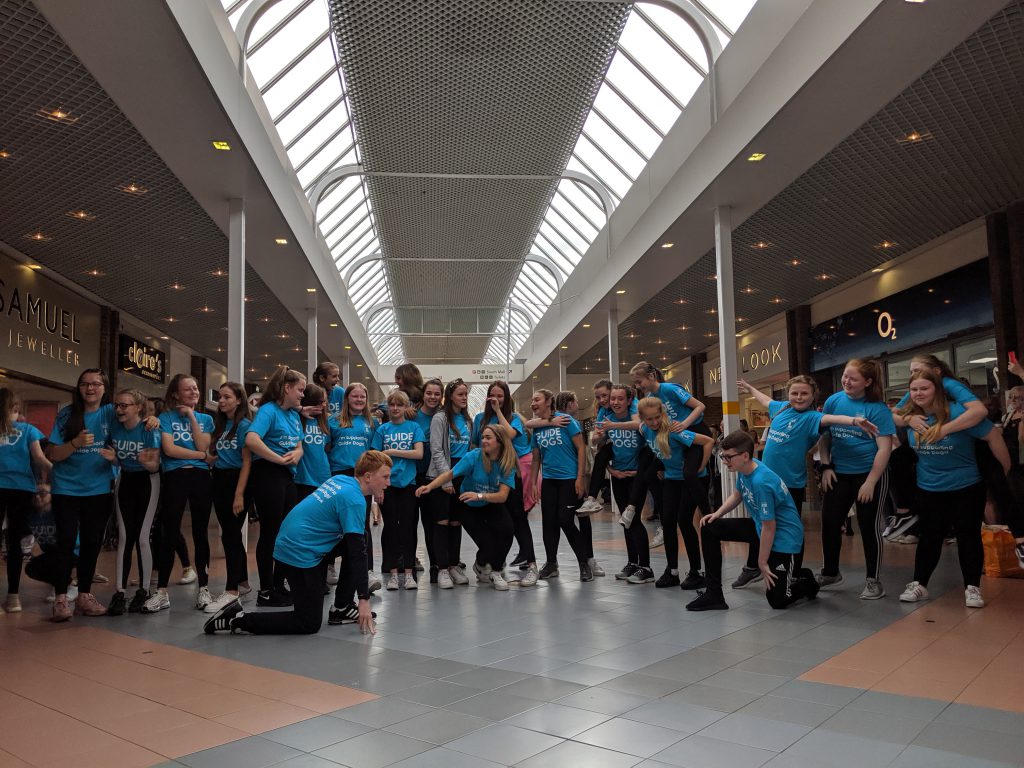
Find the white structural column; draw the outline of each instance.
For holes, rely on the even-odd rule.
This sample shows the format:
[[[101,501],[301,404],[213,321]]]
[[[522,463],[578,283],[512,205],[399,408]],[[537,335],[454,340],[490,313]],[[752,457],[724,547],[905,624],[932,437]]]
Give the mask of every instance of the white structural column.
[[[341,384],[347,387],[351,383],[350,378],[350,355],[346,352],[342,355],[340,371],[341,377]]]
[[[619,363],[618,338],[618,314],[617,305],[614,298],[609,300],[608,313],[608,341],[609,349],[608,353],[609,369],[609,378],[614,384],[620,380]]]
[[[229,381],[244,383],[245,295],[245,278],[246,266],[245,243],[245,208],[243,199],[229,199],[229,260],[228,349],[227,367]]]
[[[318,364],[317,358],[318,354],[318,326],[317,311],[314,298],[314,306],[307,310],[307,380],[313,382],[313,373]]]
[[[566,350],[560,348],[559,352],[558,363],[559,385],[559,391],[565,391],[567,388],[567,359]]]
[[[721,370],[723,425],[726,434],[739,428],[739,405],[737,391],[737,351],[735,321],[731,210],[728,206],[720,206],[715,209],[715,240],[720,358]]]

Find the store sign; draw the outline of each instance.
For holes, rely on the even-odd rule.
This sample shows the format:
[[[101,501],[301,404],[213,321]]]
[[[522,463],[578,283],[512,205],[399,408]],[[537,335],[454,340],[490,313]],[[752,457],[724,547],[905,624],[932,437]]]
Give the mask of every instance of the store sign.
[[[514,384],[524,382],[524,366],[519,363],[512,363],[510,378],[508,368],[504,365],[486,365],[482,364],[474,365],[438,364],[420,367],[424,379],[435,377],[447,382],[460,377],[467,384],[486,384],[500,380]],[[383,365],[378,367],[378,373],[377,380],[381,382],[394,381],[396,366]]]
[[[4,258],[0,258],[0,343],[3,349],[3,367],[46,380],[74,386],[82,370],[98,366],[99,358],[100,316],[99,308],[34,271]]]
[[[789,353],[786,333],[783,331],[742,347],[738,348],[737,365],[738,378],[744,378],[752,381],[789,372]],[[722,390],[721,377],[721,369],[719,358],[707,361],[704,367],[704,394],[720,394]]]
[[[166,382],[166,356],[163,351],[149,346],[121,333],[119,340],[119,368],[123,371],[161,384]]]

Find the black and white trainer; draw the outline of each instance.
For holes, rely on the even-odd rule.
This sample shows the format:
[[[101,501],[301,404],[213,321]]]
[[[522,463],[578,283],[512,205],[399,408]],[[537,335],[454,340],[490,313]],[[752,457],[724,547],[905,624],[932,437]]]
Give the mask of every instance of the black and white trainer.
[[[204,632],[211,635],[217,632],[226,632],[233,631],[232,621],[238,617],[242,616],[244,612],[242,604],[236,600],[224,607],[204,623]]]
[[[332,606],[329,611],[328,620],[328,625],[341,625],[357,623],[359,618],[357,605],[350,604],[340,609]],[[371,612],[372,618],[377,619],[377,613]]]

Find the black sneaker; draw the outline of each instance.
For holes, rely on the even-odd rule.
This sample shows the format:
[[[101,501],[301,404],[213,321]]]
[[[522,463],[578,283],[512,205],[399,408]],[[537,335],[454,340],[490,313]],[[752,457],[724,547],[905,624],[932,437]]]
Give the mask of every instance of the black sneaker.
[[[666,588],[679,586],[680,582],[679,575],[671,573],[670,569],[666,569],[663,574],[659,577],[655,583],[656,588]]]
[[[584,562],[585,563],[580,563],[580,582],[589,582],[594,580],[594,576],[589,564]]]
[[[236,617],[243,615],[243,605],[237,600],[232,602],[220,610],[204,623],[204,632],[211,635],[217,632],[228,631],[233,631],[232,622]]]
[[[263,607],[291,607],[293,604],[290,593],[276,590],[263,590],[258,593],[257,600],[257,605]]]
[[[906,515],[896,516],[892,519],[891,523],[883,533],[883,537],[887,539],[896,537],[907,532],[918,523],[919,517],[914,514],[908,514]]]
[[[749,568],[744,566],[736,580],[731,585],[732,589],[742,589],[750,584],[763,580],[763,575],[759,568]]]
[[[631,584],[644,584],[654,582],[655,580],[654,572],[651,568],[647,567],[638,566],[632,575],[626,580]]]
[[[517,568],[527,566],[528,562],[525,557],[524,558],[521,553],[516,555],[514,559],[510,562],[510,567]]]
[[[145,589],[139,588],[128,605],[128,613],[140,613],[144,604],[149,597],[149,593]]]
[[[639,569],[638,565],[631,563],[627,563],[621,571],[615,574],[615,580],[626,580]]]
[[[559,571],[557,563],[545,563],[539,573],[539,579],[547,579],[559,576]]]
[[[125,594],[120,591],[115,591],[107,609],[107,616],[119,616],[125,614],[127,606]]]
[[[438,584],[438,576],[439,570],[436,565],[431,565],[429,572],[429,582],[432,584]]]
[[[706,585],[705,577],[698,571],[690,570],[680,584],[680,588],[684,590],[695,590],[704,588]]]
[[[328,620],[328,625],[340,625],[358,623],[358,607],[351,603],[344,608],[339,609],[332,606],[329,611]],[[377,619],[377,613],[371,612],[372,618]]]
[[[698,597],[686,605],[686,610],[692,611],[725,610],[729,607],[725,601],[721,589],[708,589],[698,593]]]

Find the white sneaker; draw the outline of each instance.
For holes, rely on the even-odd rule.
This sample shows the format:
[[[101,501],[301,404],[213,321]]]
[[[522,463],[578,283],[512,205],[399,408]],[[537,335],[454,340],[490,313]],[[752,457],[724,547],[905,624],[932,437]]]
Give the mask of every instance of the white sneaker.
[[[603,505],[593,497],[587,497],[579,507],[578,507],[576,512],[577,516],[588,516],[596,513],[600,513],[603,509]]]
[[[389,591],[397,591],[399,588],[399,582],[397,574],[391,574],[388,578],[386,584],[386,589]]]
[[[448,567],[448,572],[452,580],[455,585],[468,585],[469,580],[465,573],[457,566]]]
[[[339,583],[339,579],[335,565],[333,563],[328,566],[327,572],[327,576],[326,580],[328,585],[335,585]]]
[[[975,608],[985,608],[985,603],[981,591],[979,587],[971,585],[966,588],[965,593],[965,603],[966,607]]]
[[[418,585],[415,578],[412,574],[406,574],[404,581],[404,589],[408,591],[409,590],[414,590],[418,589]]]
[[[894,543],[909,545],[917,544],[919,540],[919,536],[912,534],[902,534],[888,540]]]
[[[654,537],[650,540],[650,548],[653,549],[664,545],[664,532],[663,528],[660,524],[656,530]]]
[[[439,588],[444,589],[452,589],[454,586],[452,577],[448,570],[439,570],[437,581]]]
[[[588,560],[588,565],[589,565],[593,576],[598,577],[602,577],[606,575],[604,570],[597,562],[593,557]]]
[[[500,571],[493,571],[490,575],[490,582],[494,589],[498,591],[508,591],[510,587]]]
[[[632,505],[628,505],[622,512],[618,522],[623,528],[629,528],[636,514],[636,508]]]
[[[518,583],[520,587],[535,587],[539,578],[538,566],[534,563],[528,565],[527,570],[523,573],[522,577]]]
[[[225,592],[220,595],[214,600],[203,608],[204,612],[210,614],[214,614],[236,601],[240,601],[240,596]]]
[[[382,588],[383,584],[381,576],[377,573],[369,569],[368,574],[368,589],[370,593],[378,591]]]
[[[198,592],[195,605],[196,609],[206,611],[204,610],[215,601],[208,587],[201,587]]]
[[[917,581],[913,581],[908,583],[905,589],[898,599],[902,602],[912,603],[928,599],[929,595],[926,587]]]
[[[492,570],[490,563],[482,567],[481,567],[474,561],[472,567],[478,584],[485,584],[489,583]]]
[[[170,608],[170,602],[169,597],[165,591],[157,590],[147,599],[142,608],[142,613],[155,613]]]
[[[198,576],[194,568],[190,566],[184,568],[182,576],[177,583],[180,585],[187,585],[197,582]]]
[[[863,589],[859,596],[862,600],[875,600],[883,598],[886,594],[883,586],[879,580],[872,578],[867,578]]]

